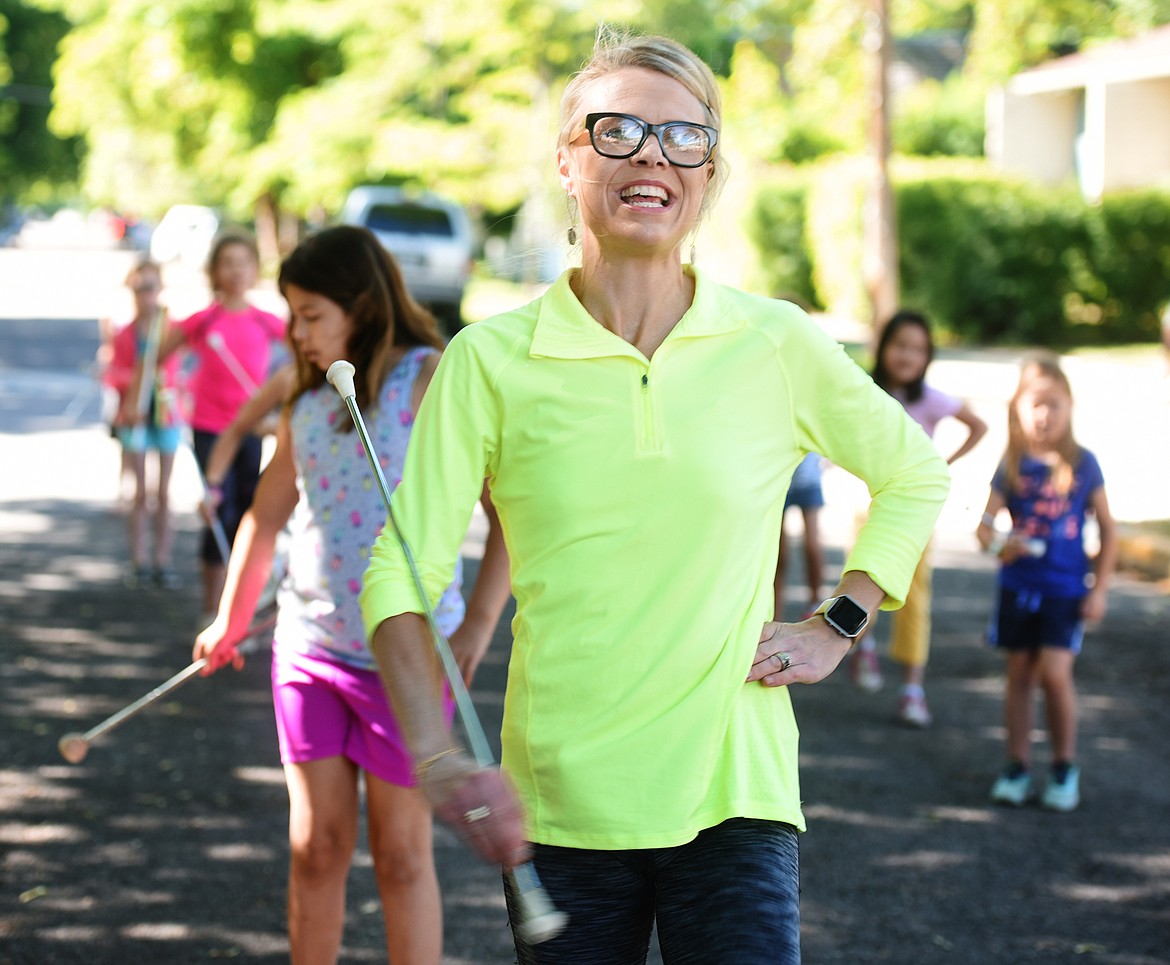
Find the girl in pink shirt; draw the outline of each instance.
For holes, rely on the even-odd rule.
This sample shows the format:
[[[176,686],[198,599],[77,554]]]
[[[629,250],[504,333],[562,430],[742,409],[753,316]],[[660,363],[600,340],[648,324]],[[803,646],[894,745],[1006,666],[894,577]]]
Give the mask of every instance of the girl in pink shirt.
[[[925,376],[934,354],[934,344],[928,320],[919,313],[902,310],[893,315],[882,330],[875,356],[876,362],[872,373],[875,383],[898,401],[931,438],[942,419],[953,416],[968,428],[967,438],[947,459],[948,465],[971,450],[987,431],[986,423],[976,415],[964,401],[925,384]],[[903,681],[897,708],[897,717],[900,722],[917,727],[930,726],[931,716],[924,696],[923,681],[930,647],[932,574],[928,547],[916,570],[904,606],[893,614],[891,632],[891,657],[903,667]],[[863,689],[872,691],[880,688],[882,682],[872,634],[868,634],[860,640],[851,657],[850,669],[852,680]]]
[[[248,303],[247,295],[257,281],[260,260],[254,238],[246,232],[231,229],[218,236],[208,258],[208,276],[215,297],[211,305],[175,325],[163,344],[161,358],[185,344],[198,362],[189,387],[192,404],[191,428],[196,459],[202,473],[215,441],[267,376],[271,346],[284,338],[285,321]],[[231,468],[218,486],[208,487],[208,501],[213,506],[230,545],[255,492],[260,470],[261,440],[252,434],[241,444]],[[226,565],[209,526],[203,532],[201,551],[204,613],[213,613],[222,591]]]

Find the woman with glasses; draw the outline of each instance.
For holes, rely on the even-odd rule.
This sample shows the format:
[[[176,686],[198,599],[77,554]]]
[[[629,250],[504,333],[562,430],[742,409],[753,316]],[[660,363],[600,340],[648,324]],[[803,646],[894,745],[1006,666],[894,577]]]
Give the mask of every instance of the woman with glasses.
[[[567,928],[543,945],[516,944],[521,962],[634,962],[644,960],[654,924],[665,961],[795,962],[799,960],[797,728],[787,686],[820,680],[838,665],[874,610],[899,606],[948,488],[947,467],[918,427],[798,307],[730,289],[680,259],[723,179],[718,88],[708,67],[687,49],[665,38],[601,36],[592,61],[569,84],[562,102],[558,163],[561,182],[577,213],[581,261],[532,304],[467,328],[450,342],[420,413],[395,512],[433,597],[449,580],[470,511],[486,476],[508,545],[517,611],[504,710],[502,772],[477,767],[453,740],[443,720],[436,664],[402,548],[385,530],[375,547],[361,597],[368,632],[427,797],[484,857],[510,866],[531,858],[554,905],[569,916]],[[812,450],[868,480],[874,504],[833,598],[803,624],[773,623],[773,579],[783,505],[793,469]],[[515,931],[518,906],[507,894]]]

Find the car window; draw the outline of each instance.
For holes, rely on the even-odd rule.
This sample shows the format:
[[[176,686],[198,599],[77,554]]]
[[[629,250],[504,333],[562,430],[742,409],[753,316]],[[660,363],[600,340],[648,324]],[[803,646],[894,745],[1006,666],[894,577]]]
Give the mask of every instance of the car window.
[[[376,204],[369,209],[366,218],[366,226],[372,230],[387,233],[420,234],[445,237],[452,237],[454,233],[450,219],[445,211],[420,206],[404,205]]]

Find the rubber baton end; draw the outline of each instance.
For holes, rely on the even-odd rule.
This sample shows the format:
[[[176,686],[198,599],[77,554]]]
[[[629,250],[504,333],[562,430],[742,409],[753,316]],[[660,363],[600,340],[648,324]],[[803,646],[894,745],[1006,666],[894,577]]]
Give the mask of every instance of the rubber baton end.
[[[65,735],[60,739],[58,747],[61,754],[69,763],[78,764],[86,757],[89,747],[88,742],[82,734],[76,733],[70,733]]]
[[[518,920],[515,932],[524,943],[531,945],[539,944],[558,935],[567,924],[568,916],[554,907],[540,882],[532,862],[527,862],[512,869],[512,879],[515,886],[515,897],[518,907]]]
[[[348,361],[340,359],[331,364],[326,373],[326,379],[338,392],[343,399],[356,398],[356,391],[354,381],[355,367]]]

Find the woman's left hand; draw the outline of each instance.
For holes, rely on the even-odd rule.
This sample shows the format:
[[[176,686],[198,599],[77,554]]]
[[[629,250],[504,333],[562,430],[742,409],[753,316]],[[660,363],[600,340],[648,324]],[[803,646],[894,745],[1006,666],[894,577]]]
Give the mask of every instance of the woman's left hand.
[[[746,681],[758,680],[766,686],[775,687],[799,683],[811,684],[823,679],[835,670],[850,649],[850,641],[836,633],[819,614],[807,620],[791,624],[770,622],[763,625],[753,664]]]

